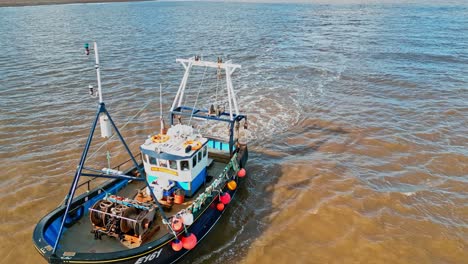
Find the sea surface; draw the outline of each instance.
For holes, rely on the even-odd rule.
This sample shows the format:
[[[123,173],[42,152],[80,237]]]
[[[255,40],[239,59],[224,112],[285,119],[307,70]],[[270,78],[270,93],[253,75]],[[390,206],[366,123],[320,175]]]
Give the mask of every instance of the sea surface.
[[[462,2],[421,4],[282,4],[183,2],[148,2],[60,5],[0,8],[0,250],[0,263],[45,263],[32,244],[32,230],[41,217],[61,203],[68,190],[97,106],[97,99],[88,96],[88,85],[96,85],[93,57],[84,55],[83,43],[98,41],[101,59],[103,93],[108,109],[134,152],[150,133],[157,131],[160,112],[159,87],[161,83],[165,117],[183,74],[183,68],[175,59],[201,55],[205,60],[221,57],[243,66],[232,76],[241,110],[249,115],[249,130],[244,135],[250,146],[248,175],[233,203],[206,239],[181,263],[468,263],[468,4]],[[224,79],[217,80],[215,70],[197,69],[189,83],[188,97],[199,106],[208,106],[214,102],[225,103]],[[96,138],[89,163],[98,167],[107,167],[106,150],[111,154],[111,166],[128,159],[114,138],[107,142]]]

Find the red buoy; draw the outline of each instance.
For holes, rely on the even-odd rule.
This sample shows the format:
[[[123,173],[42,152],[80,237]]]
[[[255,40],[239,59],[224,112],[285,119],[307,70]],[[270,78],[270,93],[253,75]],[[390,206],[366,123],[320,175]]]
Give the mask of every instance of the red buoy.
[[[193,233],[191,233],[184,235],[182,238],[182,244],[183,248],[188,249],[186,250],[190,250],[192,249],[196,246],[197,242],[197,238],[196,237]]]
[[[226,205],[230,202],[231,198],[230,194],[226,192],[226,193],[221,194],[219,198],[220,202],[225,205]]]
[[[216,207],[217,207],[217,210],[222,211],[223,211],[225,206],[224,205],[224,204],[220,202],[221,203],[218,203]]]
[[[175,251],[179,251],[183,248],[183,244],[182,241],[181,241],[177,239],[173,241],[171,245],[173,250]]]
[[[238,171],[237,176],[240,178],[242,178],[246,176],[246,170],[243,168],[242,168]]]
[[[171,225],[172,229],[176,232],[178,232],[182,230],[183,228],[183,223],[182,219],[178,217],[174,217],[172,220]]]

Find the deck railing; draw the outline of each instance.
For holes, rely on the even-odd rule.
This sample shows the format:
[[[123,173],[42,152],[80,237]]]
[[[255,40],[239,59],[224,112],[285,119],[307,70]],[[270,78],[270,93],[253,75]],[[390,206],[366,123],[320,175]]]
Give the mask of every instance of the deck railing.
[[[113,167],[112,168],[112,169],[120,171],[121,169],[122,168],[126,170],[127,170],[133,167],[132,160],[130,157],[129,159]],[[87,192],[91,190],[91,183],[92,183],[97,179],[101,177],[93,177],[83,182],[78,185],[76,189],[79,190],[84,186],[86,186],[86,190],[85,191]],[[139,153],[136,155],[133,154],[138,164],[141,164],[143,160],[142,154],[140,153]],[[130,166],[126,167],[124,166],[127,165],[130,164]],[[108,179],[109,182],[112,179]]]

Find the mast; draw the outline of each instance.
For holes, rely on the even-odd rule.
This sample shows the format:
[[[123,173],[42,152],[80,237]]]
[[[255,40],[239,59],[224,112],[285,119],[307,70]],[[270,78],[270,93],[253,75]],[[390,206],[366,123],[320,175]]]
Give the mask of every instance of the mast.
[[[145,181],[148,187],[149,185],[144,177],[136,177],[125,175],[109,175],[105,173],[99,174],[90,174],[82,173],[89,149],[91,145],[93,137],[97,124],[98,119],[100,120],[101,128],[101,135],[104,137],[110,137],[109,133],[114,129],[118,137],[122,143],[130,157],[136,169],[139,171],[140,175],[144,175],[144,171],[139,165],[109,114],[106,108],[103,100],[100,76],[99,58],[97,45],[94,41],[95,59],[96,62],[95,66],[98,84],[99,102],[95,118],[92,125],[76,171],[74,177],[72,184],[66,197],[65,196],[64,204],[65,208],[55,242],[52,249],[51,258],[49,261],[55,261],[55,259],[60,258],[56,254],[64,229],[64,225],[70,210],[76,190],[78,187],[78,183],[81,176],[110,178],[109,177],[118,179],[144,181]],[[85,46],[86,51],[86,55],[89,55],[89,47],[87,43]],[[159,204],[156,199],[156,202],[165,220],[165,217]],[[155,199],[152,190],[151,192],[153,199]]]
[[[98,88],[99,99],[99,103],[103,103],[102,90],[101,86],[100,69],[99,62],[98,47],[96,42],[94,42],[95,60],[95,66],[97,78]]]

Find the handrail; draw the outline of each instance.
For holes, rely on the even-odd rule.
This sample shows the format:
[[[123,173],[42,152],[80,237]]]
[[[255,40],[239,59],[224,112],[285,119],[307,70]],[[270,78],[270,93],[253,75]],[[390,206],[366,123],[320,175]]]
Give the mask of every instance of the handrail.
[[[100,177],[94,177],[78,185],[76,189],[79,189],[84,186],[87,185],[87,191],[90,191],[91,187],[91,182],[95,181],[95,180]],[[120,167],[130,162],[132,162],[132,160],[131,158],[121,163],[116,166],[112,167],[112,169],[120,170]],[[135,155],[133,153],[131,154],[135,156],[139,162],[142,162],[143,160],[141,152],[139,154]],[[138,156],[139,158],[139,159],[137,158]]]
[[[123,219],[129,221],[133,222],[138,223],[138,221],[134,219],[132,219],[118,215],[102,211],[91,208],[87,209],[90,211],[99,213],[115,217]]]
[[[123,162],[118,165],[113,167],[112,169],[116,169],[116,170],[120,171],[120,167],[125,164],[132,161],[131,157],[130,159],[127,160]],[[132,152],[132,156],[133,154],[135,158],[136,157],[138,156],[139,157],[139,161],[141,162],[143,161],[142,154],[141,152],[139,153],[136,155],[135,156]]]

